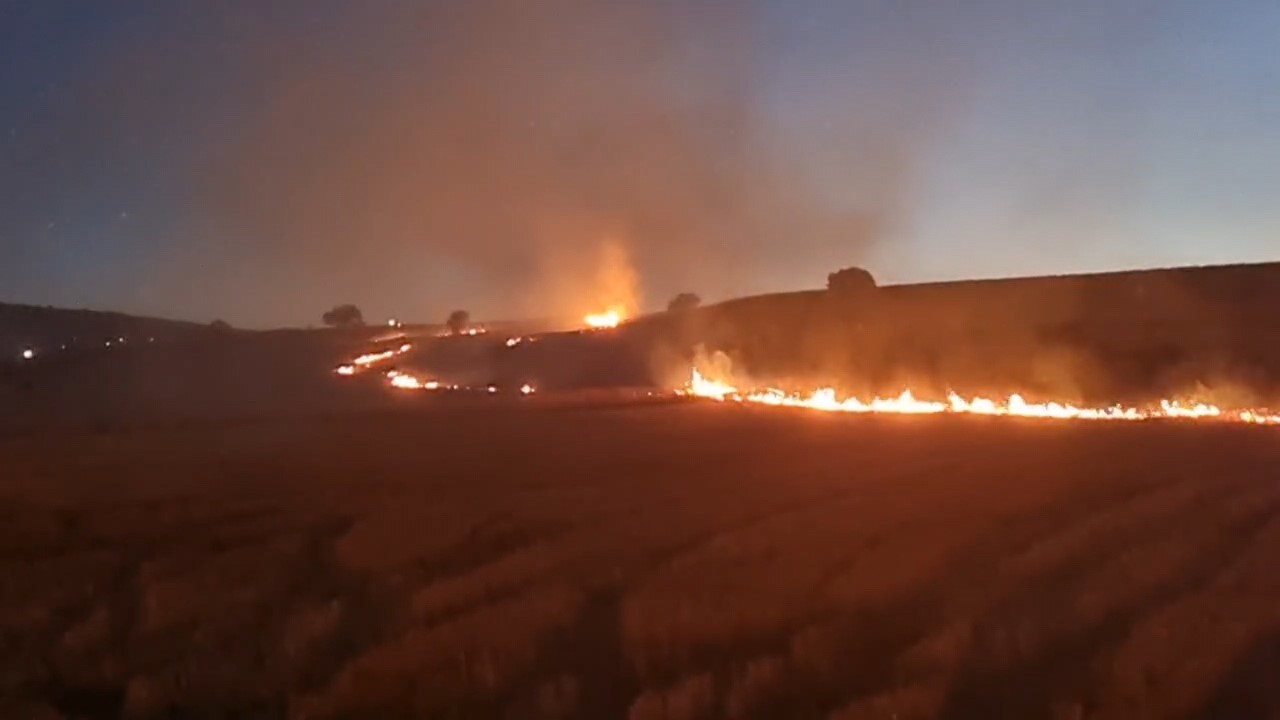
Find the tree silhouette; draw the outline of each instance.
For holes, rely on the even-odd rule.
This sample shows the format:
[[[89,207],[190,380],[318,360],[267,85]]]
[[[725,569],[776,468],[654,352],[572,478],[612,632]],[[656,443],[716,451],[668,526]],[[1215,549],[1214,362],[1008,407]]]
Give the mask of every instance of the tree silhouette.
[[[446,321],[446,325],[452,334],[461,334],[470,325],[470,313],[464,310],[454,310],[448,317]]]
[[[701,303],[701,299],[697,294],[690,292],[682,292],[674,297],[668,304],[667,308],[668,312],[676,313],[689,311],[698,307]]]
[[[845,297],[861,295],[875,290],[877,286],[874,278],[870,272],[860,267],[850,267],[839,270],[828,275],[827,286],[828,291],[834,294]]]
[[[353,304],[343,304],[335,307],[322,315],[322,320],[325,325],[332,327],[350,327],[364,325],[364,320],[361,310]]]

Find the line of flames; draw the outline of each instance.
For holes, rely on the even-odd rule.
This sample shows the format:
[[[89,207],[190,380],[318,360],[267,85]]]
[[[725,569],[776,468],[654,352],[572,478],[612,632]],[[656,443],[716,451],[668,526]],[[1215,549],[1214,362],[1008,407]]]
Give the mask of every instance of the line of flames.
[[[414,375],[395,370],[390,370],[385,373],[391,387],[406,390],[462,390],[473,391],[478,388],[465,387],[454,384],[450,385],[432,379],[424,380]],[[519,388],[519,392],[524,396],[536,393],[536,388],[530,384],[526,383]],[[499,390],[493,385],[488,385],[483,389],[492,395]]]
[[[337,366],[334,372],[340,375],[348,376],[353,375],[359,370],[367,368],[386,361],[398,355],[403,354],[412,349],[412,343],[403,343],[397,347],[380,352],[363,354],[355,358],[349,363]]]
[[[830,412],[907,414],[925,415],[945,413],[1055,419],[1108,420],[1188,419],[1215,420],[1280,426],[1280,415],[1257,409],[1225,410],[1215,405],[1199,403],[1186,404],[1166,399],[1147,409],[1117,405],[1106,407],[1082,407],[1059,402],[1031,403],[1016,393],[1001,401],[978,397],[968,399],[951,392],[944,401],[919,400],[908,389],[897,397],[862,400],[855,397],[840,399],[833,387],[821,388],[807,394],[791,393],[772,388],[743,391],[728,383],[707,378],[694,368],[689,382],[678,393],[685,395],[724,401],[751,403],[773,406],[804,408]]]

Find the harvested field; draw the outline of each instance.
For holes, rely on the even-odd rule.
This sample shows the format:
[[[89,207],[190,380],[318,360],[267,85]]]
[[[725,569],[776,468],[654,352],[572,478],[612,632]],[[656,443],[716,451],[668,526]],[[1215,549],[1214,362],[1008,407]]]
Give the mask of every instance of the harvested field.
[[[1280,435],[1272,428],[1150,423],[1107,425],[948,417],[851,417],[693,402],[575,405],[547,400],[419,402],[321,417],[270,417],[9,434],[0,443],[0,695],[4,717],[448,717],[583,718],[1268,717],[1280,712]]]

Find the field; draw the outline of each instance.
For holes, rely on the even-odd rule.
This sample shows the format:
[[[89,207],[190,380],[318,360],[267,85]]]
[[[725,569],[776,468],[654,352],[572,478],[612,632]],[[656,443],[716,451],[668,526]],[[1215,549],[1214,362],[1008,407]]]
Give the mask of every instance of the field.
[[[1113,425],[938,417],[851,417],[679,401],[632,404],[415,397],[411,401],[330,413],[273,414],[16,430],[0,438],[0,716],[9,717],[585,718],[1280,717],[1280,486],[1280,436],[1271,428],[1155,423]]]

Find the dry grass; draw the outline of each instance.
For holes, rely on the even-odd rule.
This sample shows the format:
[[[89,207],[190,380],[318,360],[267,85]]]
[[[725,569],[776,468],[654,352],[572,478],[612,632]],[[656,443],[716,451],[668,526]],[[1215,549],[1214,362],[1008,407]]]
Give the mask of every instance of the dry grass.
[[[1275,567],[1280,557],[1277,435],[1260,428],[1070,425],[928,418],[846,418],[701,405],[589,408],[535,403],[356,414],[337,418],[19,435],[0,443],[0,716],[98,716],[642,718],[1108,717],[1263,716],[1279,706]]]

